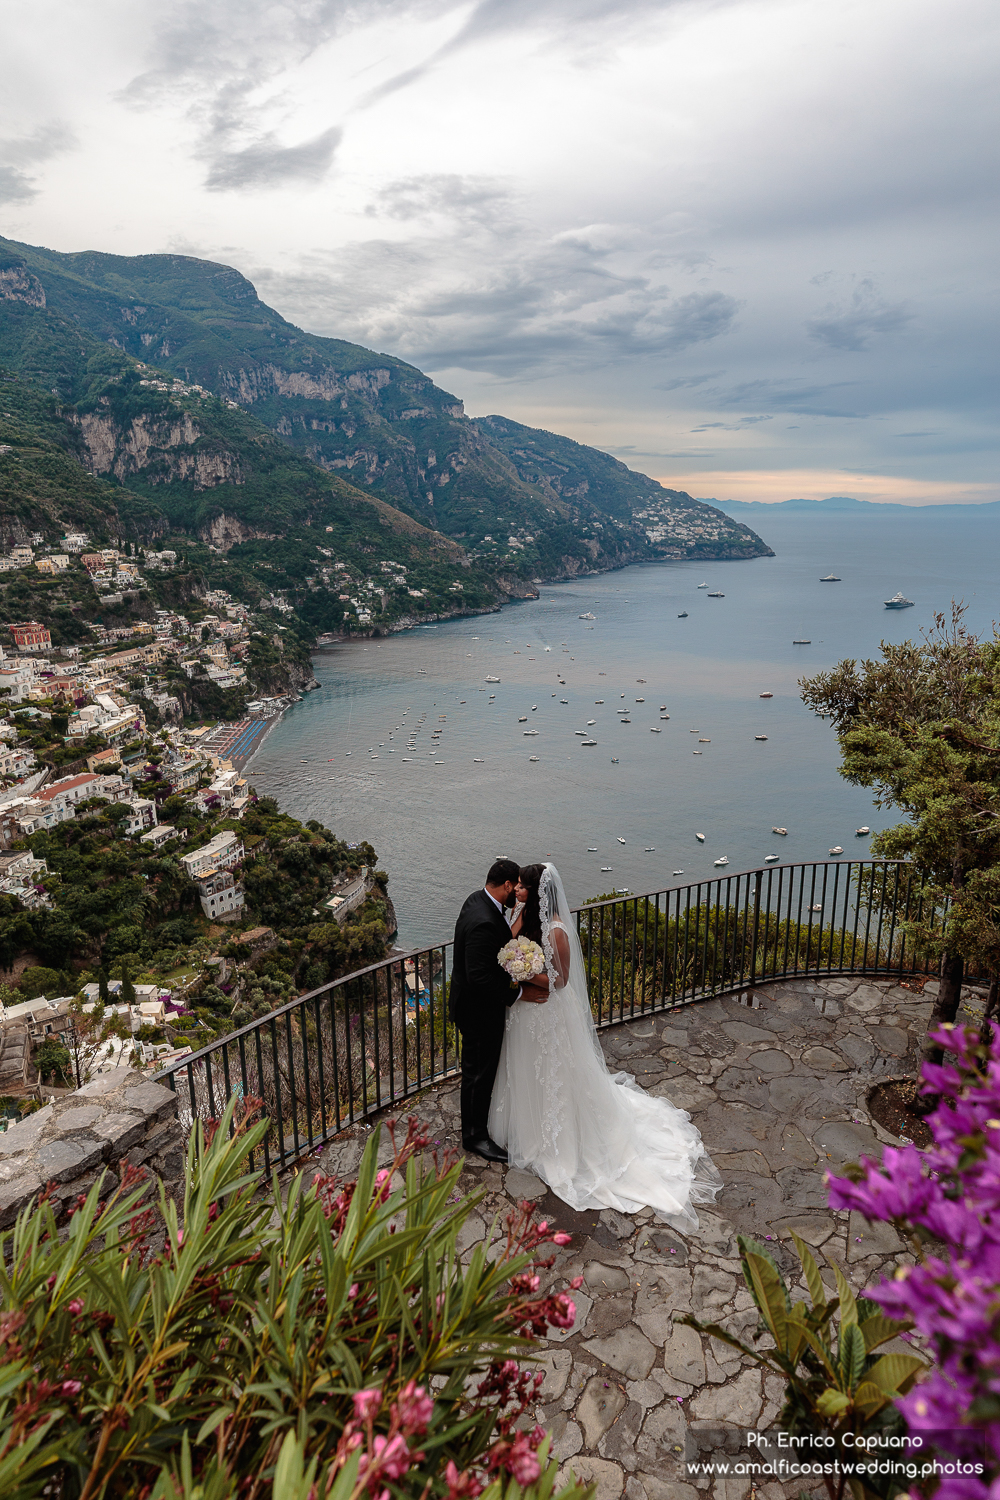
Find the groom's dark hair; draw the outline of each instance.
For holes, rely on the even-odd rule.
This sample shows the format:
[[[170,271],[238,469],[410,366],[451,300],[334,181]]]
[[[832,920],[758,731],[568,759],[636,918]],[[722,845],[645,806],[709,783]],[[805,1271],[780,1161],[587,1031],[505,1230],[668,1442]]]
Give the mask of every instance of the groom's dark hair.
[[[519,875],[519,865],[514,861],[507,858],[501,858],[494,861],[489,870],[486,879],[486,885],[497,887],[504,885],[508,881],[517,882]]]

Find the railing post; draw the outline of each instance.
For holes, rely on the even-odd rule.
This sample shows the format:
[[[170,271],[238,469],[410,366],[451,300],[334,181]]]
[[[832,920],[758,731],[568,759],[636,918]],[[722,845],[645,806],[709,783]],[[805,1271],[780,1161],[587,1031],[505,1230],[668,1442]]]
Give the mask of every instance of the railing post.
[[[752,990],[756,984],[756,976],[759,930],[759,921],[762,879],[763,872],[759,870],[754,873],[754,892],[753,923],[750,962],[750,976],[747,988]]]

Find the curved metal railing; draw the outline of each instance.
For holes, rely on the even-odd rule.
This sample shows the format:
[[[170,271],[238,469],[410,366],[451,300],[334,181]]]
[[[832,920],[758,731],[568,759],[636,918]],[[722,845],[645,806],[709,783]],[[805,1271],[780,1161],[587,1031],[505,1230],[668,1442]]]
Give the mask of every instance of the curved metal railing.
[[[588,903],[574,913],[584,954],[595,1021],[602,1027],[782,979],[853,974],[913,974],[929,968],[911,936],[912,923],[940,925],[943,913],[925,911],[909,865],[900,861],[841,860],[765,867],[636,895],[630,893]],[[261,1150],[266,1171],[317,1150],[340,1131],[459,1072],[459,1040],[447,1018],[452,942],[392,957],[329,982],[176,1062],[155,1077],[178,1093],[181,1121],[219,1116],[231,1096],[262,1098],[272,1126]]]

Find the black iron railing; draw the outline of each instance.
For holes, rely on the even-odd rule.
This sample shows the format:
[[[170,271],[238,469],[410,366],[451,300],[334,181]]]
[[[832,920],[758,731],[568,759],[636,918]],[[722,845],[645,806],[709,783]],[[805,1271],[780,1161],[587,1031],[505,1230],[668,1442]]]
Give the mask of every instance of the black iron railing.
[[[913,923],[940,924],[941,912],[924,912],[909,866],[902,862],[840,860],[813,864],[770,866],[642,895],[630,894],[588,904],[575,913],[596,1021],[602,1027],[716,996],[741,992],[776,979],[844,974],[913,974],[929,967],[911,936]],[[449,942],[386,960],[326,984],[171,1065],[155,1076],[178,1093],[181,1121],[218,1116],[232,1096],[262,1098],[272,1126],[262,1148],[264,1168],[280,1167],[321,1146],[342,1130],[458,1071],[460,1041],[446,1017],[452,946]]]

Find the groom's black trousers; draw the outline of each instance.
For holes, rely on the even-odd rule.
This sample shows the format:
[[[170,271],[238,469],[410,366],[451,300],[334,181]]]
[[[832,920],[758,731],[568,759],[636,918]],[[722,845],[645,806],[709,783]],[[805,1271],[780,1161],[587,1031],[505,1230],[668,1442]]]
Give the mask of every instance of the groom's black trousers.
[[[476,1024],[462,1031],[461,1121],[463,1142],[467,1144],[485,1139],[488,1134],[488,1121],[492,1092],[503,1044],[506,1012],[502,1011],[494,1018],[477,1018]]]

